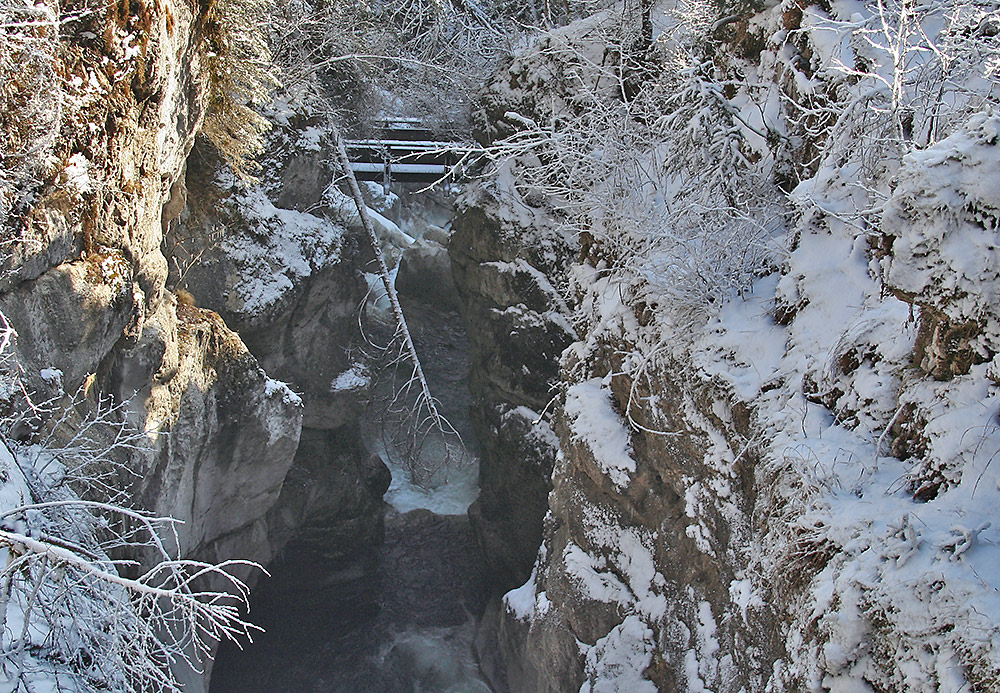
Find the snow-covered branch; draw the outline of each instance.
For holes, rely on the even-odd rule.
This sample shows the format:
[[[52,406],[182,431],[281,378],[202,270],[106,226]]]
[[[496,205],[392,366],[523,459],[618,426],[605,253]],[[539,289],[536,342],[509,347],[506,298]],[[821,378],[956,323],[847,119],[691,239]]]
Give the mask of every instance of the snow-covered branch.
[[[238,560],[212,564],[175,556],[177,521],[129,507],[127,458],[146,443],[144,433],[127,426],[125,408],[84,392],[63,397],[57,370],[49,374],[50,385],[59,391],[57,398],[36,405],[22,383],[5,383],[4,391],[23,391],[26,403],[6,402],[11,411],[0,423],[0,553],[4,558],[0,586],[0,679],[27,691],[52,678],[74,680],[73,690],[98,688],[119,691],[180,693],[179,672],[184,669],[199,670],[221,639],[249,638],[256,628],[243,618],[250,589],[233,571],[243,573],[254,564]],[[21,381],[19,368],[3,373],[4,380]],[[8,326],[7,354],[11,353],[17,337]],[[15,426],[22,428],[19,440],[10,435]]]

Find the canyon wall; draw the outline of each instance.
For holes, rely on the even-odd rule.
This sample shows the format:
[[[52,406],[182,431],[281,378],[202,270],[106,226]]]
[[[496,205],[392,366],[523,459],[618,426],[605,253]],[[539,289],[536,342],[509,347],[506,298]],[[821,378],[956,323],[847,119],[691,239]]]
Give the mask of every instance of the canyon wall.
[[[568,319],[569,310],[559,290],[549,278],[563,274],[571,240],[545,224],[541,213],[513,221],[501,217],[505,206],[484,190],[475,200],[467,200],[453,223],[454,232],[449,245],[455,282],[469,332],[472,360],[470,387],[474,398],[473,419],[483,448],[480,470],[480,495],[469,514],[499,588],[509,589],[527,578],[541,535],[541,524],[556,452],[555,435],[542,415],[555,393],[552,389],[558,378],[557,357],[575,335]]]
[[[284,137],[301,138],[309,123],[277,129],[268,143],[281,159],[279,180],[244,189],[244,197],[255,197],[247,215],[214,204],[228,194],[227,174],[194,145],[205,115],[210,80],[206,70],[206,6],[174,1],[147,6],[134,1],[82,14],[57,48],[65,99],[49,170],[4,221],[4,269],[0,283],[0,309],[16,333],[14,357],[3,365],[40,401],[52,396],[76,409],[78,422],[119,402],[130,425],[146,433],[146,443],[123,451],[128,503],[179,520],[175,551],[184,558],[215,563],[239,558],[266,566],[308,517],[330,540],[331,552],[345,558],[379,541],[388,471],[363,451],[357,430],[360,396],[356,382],[337,388],[337,377],[353,365],[351,342],[357,338],[357,312],[365,295],[359,235],[323,217],[296,211],[311,204],[333,178],[312,147],[285,146]],[[179,291],[178,271],[189,271],[193,252],[206,262],[189,275],[191,292]],[[207,674],[178,673],[194,691],[207,685]],[[234,573],[252,584],[262,573],[243,564]],[[188,203],[203,214],[195,224],[190,211],[177,220]]]
[[[497,601],[482,623],[478,642],[482,668],[498,690],[549,691],[996,690],[1000,661],[994,638],[1000,610],[990,566],[996,563],[990,505],[995,502],[998,394],[995,302],[997,205],[991,165],[998,155],[997,120],[990,112],[961,111],[937,140],[885,150],[885,167],[866,168],[874,144],[848,115],[828,134],[828,159],[813,158],[819,135],[777,107],[748,122],[758,84],[740,82],[749,73],[793,102],[818,84],[846,89],[834,70],[823,71],[830,43],[791,30],[811,22],[843,33],[843,51],[863,50],[849,40],[853,25],[832,9],[784,4],[755,14],[751,8],[702,34],[669,11],[655,21],[672,28],[638,62],[606,67],[613,46],[628,47],[617,15],[595,16],[549,33],[516,53],[509,69],[489,84],[481,104],[487,141],[540,141],[528,152],[513,146],[496,182],[470,192],[450,247],[467,311],[480,418],[487,439],[479,517],[500,517],[478,536],[490,561],[512,566],[511,579],[524,574],[528,546],[513,551],[509,536],[528,543],[540,526],[541,539],[529,578]],[[717,74],[650,77],[653,111],[643,111],[642,75],[654,74],[657,49],[666,62],[691,57],[685,39],[701,41]],[[743,159],[727,175],[712,179],[725,164],[712,139],[725,121]],[[527,406],[516,445],[502,445],[504,413]],[[650,148],[614,165],[603,163],[643,135]],[[684,112],[702,93],[728,106]],[[629,196],[630,175],[658,194]],[[615,115],[584,132],[592,113]],[[731,81],[711,92],[719,73]],[[554,286],[564,300],[546,302]]]
[[[75,33],[67,45],[66,69],[87,78],[66,114],[58,146],[64,165],[20,216],[9,220],[19,235],[10,255],[0,304],[17,333],[17,355],[29,384],[45,393],[54,387],[37,376],[43,368],[58,368],[62,373],[57,388],[72,394],[85,385],[89,402],[108,395],[127,402],[134,425],[149,432],[150,448],[136,452],[134,496],[150,509],[183,520],[178,549],[185,555],[208,560],[230,557],[235,546],[245,548],[245,558],[266,562],[273,553],[261,531],[261,521],[278,494],[297,447],[302,413],[301,401],[285,387],[269,379],[238,337],[215,313],[179,303],[165,287],[169,265],[161,249],[164,228],[178,207],[179,181],[203,116],[205,97],[201,60],[202,8],[179,2],[153,12],[146,8],[113,20],[136,41],[143,60],[127,58],[120,43],[90,39],[85,31]]]
[[[642,680],[653,681],[659,690],[683,690],[686,680],[676,665],[690,649],[700,657],[732,652],[705,682],[724,690],[758,690],[781,650],[772,609],[757,609],[746,572],[756,489],[753,451],[723,471],[712,462],[726,447],[744,447],[754,425],[750,410],[710,382],[699,381],[679,364],[645,383],[636,403],[656,391],[658,408],[671,412],[669,437],[651,432],[625,433],[619,415],[629,398],[632,381],[622,375],[621,356],[631,345],[613,340],[600,344],[583,364],[566,349],[578,337],[569,322],[572,312],[554,286],[567,286],[572,240],[554,234],[540,210],[533,228],[523,226],[486,190],[457,217],[451,250],[473,344],[474,413],[484,442],[481,495],[471,513],[489,565],[505,579],[494,585],[502,590],[524,583],[487,610],[478,641],[481,664],[495,687],[515,691],[575,691],[602,666],[601,643],[610,639],[629,648],[634,658],[613,665],[632,672],[617,685],[641,688]],[[635,460],[632,468],[615,470],[602,458],[608,444],[619,446],[618,457]],[[640,404],[631,405],[635,420],[652,425],[655,417]],[[585,367],[591,377],[576,382]]]

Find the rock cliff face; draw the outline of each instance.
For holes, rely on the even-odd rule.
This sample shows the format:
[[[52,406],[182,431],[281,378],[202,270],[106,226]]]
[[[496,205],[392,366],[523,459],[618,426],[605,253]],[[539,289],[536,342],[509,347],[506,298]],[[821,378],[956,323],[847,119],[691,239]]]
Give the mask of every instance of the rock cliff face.
[[[568,176],[611,154],[610,121],[601,121],[600,147],[571,151],[559,138],[578,136],[577,84],[586,83],[606,46],[585,19],[527,47],[489,88],[484,110],[495,119],[483,131],[502,134],[522,125],[552,145],[505,170],[496,189],[470,197],[451,244],[474,351],[473,378],[485,448],[477,531],[491,561],[520,576],[540,526],[541,541],[530,577],[487,613],[478,640],[484,670],[498,689],[517,691],[995,690],[1000,668],[996,637],[1000,608],[992,518],[1000,475],[994,464],[1000,449],[996,298],[996,177],[1000,123],[990,111],[956,115],[948,135],[923,147],[900,143],[891,166],[863,179],[866,148],[834,128],[832,153],[804,172],[795,152],[767,152],[800,172],[788,196],[766,181],[759,187],[760,217],[782,219],[768,243],[787,243],[780,258],[743,266],[711,253],[712,234],[721,229],[731,242],[745,219],[695,220],[687,247],[685,220],[659,207],[594,205],[574,217],[589,193],[614,195],[600,175],[564,198]],[[790,76],[766,63],[775,55],[797,54],[815,67],[826,44],[796,44],[784,30],[802,20],[789,2],[750,19],[764,30],[755,49],[747,52],[748,24],[736,25],[733,42],[702,36],[711,55],[783,84]],[[667,128],[648,147],[684,156],[683,147],[709,147]],[[685,212],[700,209],[671,178],[648,185]],[[553,217],[585,229],[578,243],[551,244]],[[718,295],[684,293],[721,259]],[[697,170],[677,174],[709,199],[708,178]],[[551,288],[569,286],[574,301],[554,312]],[[736,179],[740,194],[752,189],[752,164]],[[515,190],[550,189],[528,203]],[[631,160],[640,169],[657,158],[645,151]],[[573,321],[556,339],[550,329],[569,315]],[[855,25],[831,9],[847,38]],[[551,428],[530,427],[541,407]],[[731,106],[746,101],[735,76]],[[645,209],[658,223],[635,231]],[[565,66],[582,67],[570,80],[559,76]],[[795,123],[776,115],[775,133]],[[745,283],[724,285],[741,270]]]
[[[13,236],[5,246],[3,285],[5,311],[18,328],[20,354],[32,364],[66,364],[64,385],[75,389],[123,336],[136,342],[147,317],[161,308],[167,264],[160,249],[162,212],[194,140],[203,107],[203,93],[197,82],[199,63],[197,8],[186,3],[170,4],[160,12],[122,18],[125,27],[145,29],[142,69],[132,66],[111,85],[108,76],[118,70],[115,60],[125,62],[121,46],[78,38],[66,47],[65,69],[71,74],[92,76],[92,83],[72,93],[59,148],[63,163],[25,211],[7,221],[5,231]],[[94,12],[91,21],[99,25],[105,18]]]
[[[363,407],[364,383],[347,381],[360,362],[358,317],[367,289],[360,270],[372,255],[360,230],[331,205],[325,190],[336,174],[321,152],[332,145],[313,121],[299,117],[277,126],[270,136],[260,181],[252,186],[236,186],[210,152],[197,148],[190,160],[185,183],[190,208],[168,231],[164,244],[174,252],[170,282],[188,291],[195,303],[215,309],[238,334],[267,373],[287,383],[303,398],[302,439],[288,476],[290,484],[268,515],[268,533],[278,546],[308,517],[328,537],[326,551],[348,555],[372,545],[381,536],[382,494],[389,483],[386,468],[363,452],[357,420]]]
[[[12,244],[0,304],[18,334],[16,351],[29,383],[41,387],[40,368],[60,368],[65,392],[74,392],[86,382],[89,398],[111,396],[128,403],[135,424],[149,433],[150,447],[135,454],[136,498],[152,511],[185,520],[177,547],[183,555],[208,561],[238,555],[265,563],[275,551],[261,531],[262,520],[277,496],[298,444],[302,407],[296,396],[267,377],[236,334],[214,313],[179,304],[165,288],[168,265],[161,248],[164,225],[179,204],[177,184],[200,123],[204,99],[200,76],[200,7],[181,2],[106,19],[134,32],[143,60],[129,60],[118,43],[103,43],[78,32],[67,47],[69,71],[93,77],[66,115],[60,142],[68,163],[38,195],[35,204],[9,223],[20,227],[20,239]]]
[[[564,377],[573,384],[558,409],[556,429],[561,448],[555,467],[541,551],[530,581],[505,596],[498,638],[511,691],[576,691],[586,683],[609,679],[635,690],[689,690],[694,676],[717,691],[763,690],[774,661],[783,655],[775,613],[752,598],[746,569],[752,562],[752,519],[758,492],[754,476],[757,461],[750,451],[722,473],[714,462],[725,450],[745,448],[754,422],[748,411],[711,383],[689,378],[680,365],[649,378],[648,387],[659,395],[657,404],[672,415],[666,421],[634,403],[630,411],[637,424],[669,430],[671,435],[639,431],[623,436],[620,427],[633,382],[619,374],[623,363],[614,357],[627,345],[611,344],[594,358],[592,377],[579,383],[569,363]],[[609,457],[623,462],[622,467],[609,466]],[[637,402],[650,393],[640,391]]]
[[[301,424],[301,400],[284,385],[268,378],[236,334],[228,328],[216,313],[165,300],[163,311],[145,322],[141,339],[133,346],[122,345],[107,356],[98,373],[102,390],[131,400],[136,423],[144,427],[153,439],[149,450],[140,452],[137,498],[140,504],[185,521],[179,532],[179,551],[185,555],[216,562],[240,556],[260,562],[269,561],[278,548],[264,529],[267,510],[275,503],[298,446]],[[257,580],[257,571],[247,571],[248,579]]]
[[[272,142],[284,155],[273,205],[262,188],[250,189],[253,228],[231,230],[228,251],[212,256],[195,300],[167,291],[168,273],[189,259],[175,236],[164,238],[191,196],[184,175],[204,113],[206,79],[202,64],[205,7],[185,2],[132,3],[84,14],[60,48],[68,93],[54,152],[59,162],[45,185],[24,198],[25,206],[3,222],[5,255],[0,290],[0,309],[17,332],[16,357],[29,388],[51,393],[56,386],[40,372],[48,367],[61,370],[58,387],[69,394],[81,389],[80,409],[105,396],[125,403],[130,422],[147,433],[149,446],[132,454],[134,501],[152,512],[181,519],[177,550],[186,558],[215,562],[236,558],[267,564],[309,515],[346,555],[376,540],[381,530],[382,494],[389,483],[385,467],[362,452],[356,431],[357,390],[333,388],[337,375],[351,367],[350,344],[357,331],[356,313],[364,293],[358,245],[349,230],[294,209],[310,204],[329,182],[329,170],[319,166],[316,147],[286,147],[280,136],[305,137],[293,127],[279,130]],[[254,582],[260,572],[247,569],[242,576]],[[231,291],[217,281],[244,282]],[[258,280],[277,281],[278,288],[253,283]],[[207,682],[196,675],[191,691]]]
[[[660,690],[681,690],[686,682],[676,665],[690,651],[711,656],[718,647],[734,655],[703,680],[726,679],[720,690],[757,690],[777,648],[773,613],[733,608],[732,585],[743,584],[754,491],[754,458],[748,454],[724,476],[705,460],[729,440],[734,448],[750,436],[751,414],[709,383],[683,379],[684,369],[665,370],[644,385],[660,393],[659,408],[677,413],[668,426],[684,436],[638,434],[620,445],[630,447],[636,468],[622,471],[631,482],[620,486],[591,447],[616,431],[601,424],[603,416],[619,425],[632,382],[618,374],[626,344],[605,343],[586,360],[591,378],[570,388],[568,398],[557,393],[577,380],[585,365],[572,357],[560,367],[560,357],[576,335],[568,320],[570,310],[553,286],[567,285],[571,242],[550,232],[542,212],[535,217],[536,228],[524,228],[493,195],[483,192],[457,217],[450,248],[457,283],[464,300],[473,351],[474,416],[484,442],[480,498],[470,511],[481,543],[502,591],[524,582],[537,556],[530,579],[487,612],[479,637],[481,664],[495,686],[516,691],[576,691],[603,663],[599,652],[581,657],[582,643],[594,645],[608,639],[627,642],[634,655],[635,680],[653,680]],[[634,418],[651,423],[652,415],[633,405]],[[694,501],[693,480],[707,495]],[[586,410],[597,402],[603,409],[593,417]],[[692,503],[704,506],[696,523]],[[655,650],[651,663],[636,664]],[[580,584],[581,570],[591,579]],[[622,621],[623,610],[636,616]]]
[[[549,226],[542,211],[533,209],[520,200],[498,198],[496,188],[476,190],[474,196],[461,201],[449,245],[453,276],[468,331],[471,353],[470,389],[473,397],[472,421],[481,444],[479,497],[469,509],[470,522],[483,552],[495,597],[524,582],[530,573],[540,542],[558,444],[547,414],[559,376],[558,358],[575,336],[564,294],[566,271],[572,241]],[[476,644],[482,672],[498,690],[506,690],[507,668],[498,626],[503,607],[496,597],[486,609]]]
[[[202,65],[203,7],[197,3],[169,2],[146,6],[143,2],[105,5],[74,20],[56,52],[64,79],[46,87],[64,90],[54,149],[56,167],[12,216],[3,220],[5,251],[0,307],[17,333],[15,358],[29,390],[79,392],[76,406],[84,415],[98,398],[125,403],[130,423],[147,433],[148,445],[130,454],[132,502],[156,514],[180,519],[175,550],[182,557],[212,562],[240,558],[267,564],[280,546],[267,523],[298,449],[303,409],[300,398],[266,374],[235,332],[214,312],[179,303],[165,287],[169,265],[161,247],[164,229],[184,204],[181,176],[203,117],[206,81]],[[176,671],[190,691],[204,690],[208,672]],[[39,374],[47,367],[62,371],[56,389]],[[255,581],[260,572],[246,568],[238,576]]]
[[[484,191],[474,200],[467,200],[454,222],[449,248],[454,278],[468,328],[472,358],[470,388],[474,397],[473,419],[482,447],[479,497],[469,514],[499,588],[508,589],[523,582],[530,571],[538,544],[556,451],[555,437],[543,413],[555,393],[552,388],[558,378],[558,356],[575,336],[567,317],[569,310],[554,278],[564,276],[571,241],[547,225],[540,211],[516,217],[508,213],[513,206]]]

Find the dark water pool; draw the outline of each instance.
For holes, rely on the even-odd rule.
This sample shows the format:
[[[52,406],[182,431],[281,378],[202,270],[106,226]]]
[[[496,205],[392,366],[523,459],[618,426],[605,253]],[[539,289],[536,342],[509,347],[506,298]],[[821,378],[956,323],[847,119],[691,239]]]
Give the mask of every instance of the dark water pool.
[[[287,558],[271,566],[272,579],[263,581],[253,595],[250,618],[267,630],[242,652],[233,645],[221,648],[212,676],[211,693],[344,692],[458,692],[489,691],[480,680],[471,649],[474,628],[484,605],[482,566],[465,516],[439,516],[422,509],[386,518],[386,541],[364,565],[330,565],[315,548],[292,545],[286,552]]]

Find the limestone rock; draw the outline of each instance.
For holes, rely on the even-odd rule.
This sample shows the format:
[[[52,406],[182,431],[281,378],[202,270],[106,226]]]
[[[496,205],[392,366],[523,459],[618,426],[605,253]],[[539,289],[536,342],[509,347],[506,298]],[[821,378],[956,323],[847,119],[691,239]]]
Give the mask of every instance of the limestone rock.
[[[521,228],[487,191],[468,201],[454,222],[449,248],[455,282],[467,325],[472,354],[471,391],[477,403],[472,412],[477,434],[483,445],[480,472],[480,498],[469,512],[500,591],[519,585],[528,576],[539,540],[556,449],[554,435],[540,415],[552,395],[550,389],[558,379],[558,356],[574,337],[566,316],[568,309],[555,285],[565,276],[563,263],[570,257],[569,240],[542,222],[532,230]]]
[[[321,548],[325,559],[336,561],[352,557],[362,549],[380,543],[383,533],[383,496],[392,479],[389,471],[377,456],[370,456],[365,453],[355,427],[345,426],[337,430],[304,428],[294,462],[286,477],[280,498],[268,513],[269,533],[278,545],[293,539]],[[301,528],[307,519],[308,525],[304,532]]]
[[[705,685],[721,691],[760,690],[769,673],[770,664],[781,652],[775,613],[765,606],[768,595],[752,609],[734,608],[734,586],[743,584],[754,484],[752,456],[728,475],[712,467],[711,440],[740,440],[748,431],[748,418],[719,419],[718,412],[735,410],[724,392],[706,388],[685,403],[684,387],[667,367],[655,378],[661,411],[671,412],[670,429],[683,435],[664,436],[631,429],[626,450],[634,465],[624,485],[606,462],[608,433],[589,439],[573,426],[569,409],[560,409],[556,427],[562,451],[555,466],[539,559],[527,584],[505,596],[497,637],[511,691],[573,691],[606,675],[614,663],[601,660],[606,650],[631,657],[627,667],[615,670],[614,677],[631,675],[643,690],[681,690],[689,683],[683,662],[692,661]],[[608,387],[587,391],[585,397],[611,397],[612,410],[620,411],[631,386],[626,377],[617,374]],[[618,374],[621,366],[612,359],[592,366]],[[633,414],[639,422],[650,424],[644,403]],[[718,662],[715,652],[726,652],[725,663]]]
[[[148,507],[171,514],[184,522],[179,532],[181,553],[205,560],[224,560],[238,556],[267,563],[275,552],[258,526],[276,501],[297,447],[301,425],[301,401],[285,387],[268,378],[236,335],[213,312],[178,304],[176,324],[161,312],[136,349],[123,352],[107,376],[122,385],[144,381],[135,370],[138,364],[158,365],[145,388],[134,395],[144,404],[146,430],[153,436],[154,445],[147,455],[139,495]]]
[[[87,374],[95,372],[100,362],[123,336],[126,331],[137,329],[142,322],[144,303],[136,285],[137,301],[133,295],[132,269],[121,253],[110,249],[88,255],[84,260],[64,263],[50,269],[32,280],[25,281],[0,296],[0,308],[18,332],[17,345],[20,357],[30,374],[47,367],[58,367],[64,372],[63,384],[67,391],[73,391],[82,383]]]
[[[275,163],[276,169],[259,184],[243,190],[219,188],[216,179],[217,161],[206,152],[199,153],[186,175],[192,210],[170,229],[166,242],[179,260],[170,279],[190,291],[198,304],[215,310],[235,329],[268,373],[290,384],[305,398],[304,426],[332,430],[352,421],[359,402],[359,392],[333,388],[335,379],[354,365],[351,354],[358,336],[358,312],[367,290],[358,268],[371,256],[362,234],[341,224],[329,209],[313,207],[321,200],[300,189],[292,199],[270,179],[281,180],[291,167],[293,176],[332,180],[334,173],[308,150],[293,149]],[[273,135],[281,142],[296,142],[289,127]],[[280,199],[314,211],[307,212],[277,206]],[[214,230],[221,224],[227,229],[222,238]],[[317,185],[312,194],[322,196],[323,188]]]

